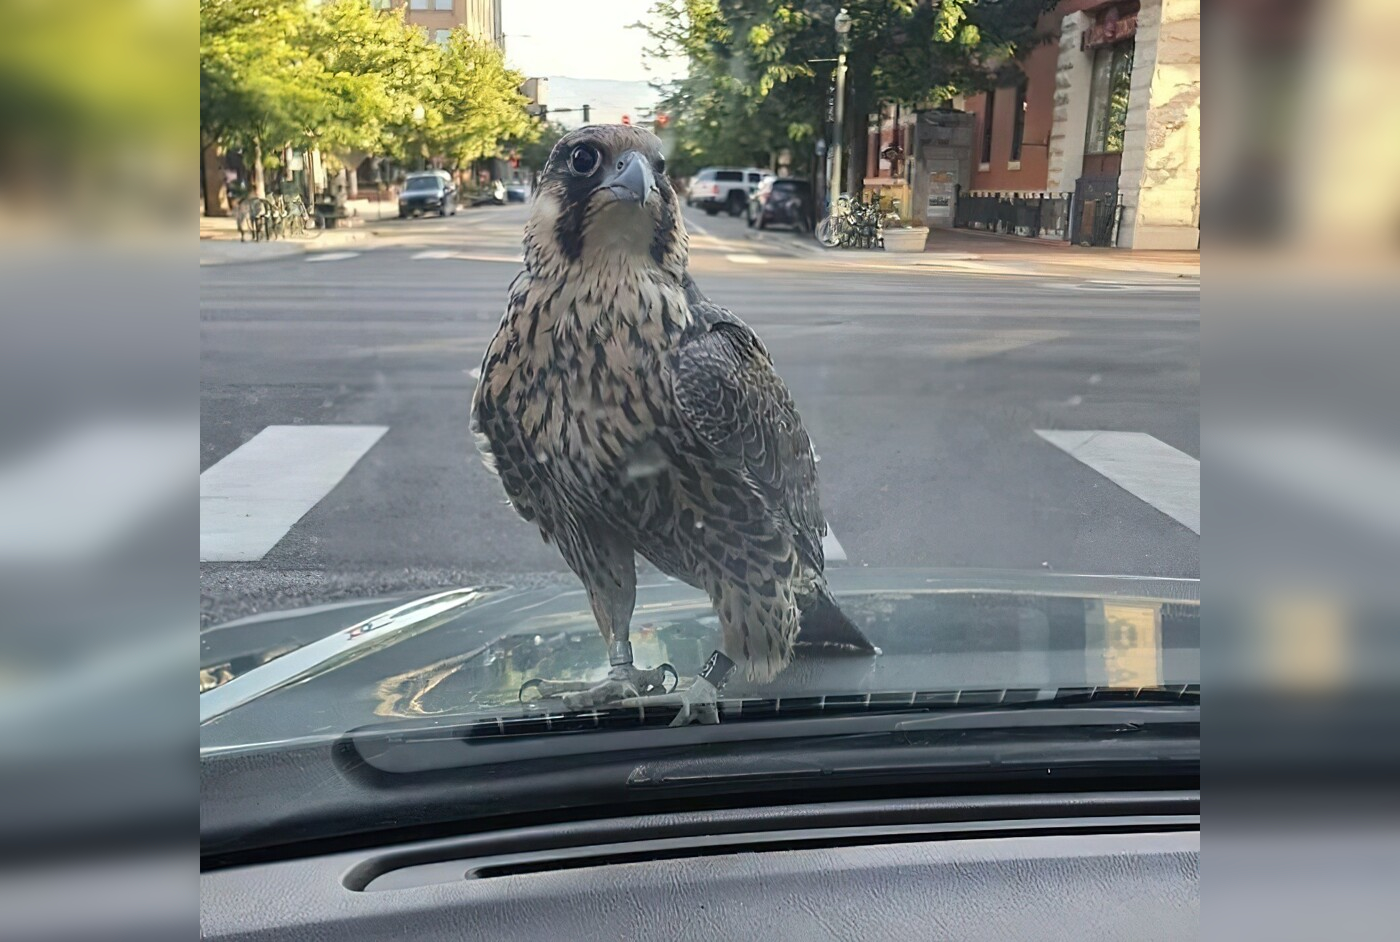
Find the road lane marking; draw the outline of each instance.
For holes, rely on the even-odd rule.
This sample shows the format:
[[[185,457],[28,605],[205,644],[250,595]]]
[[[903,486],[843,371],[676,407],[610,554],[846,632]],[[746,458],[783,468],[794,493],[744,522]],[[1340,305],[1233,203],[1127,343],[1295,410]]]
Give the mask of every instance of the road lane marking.
[[[825,559],[829,562],[843,562],[848,560],[846,552],[828,525],[822,541]]]
[[[384,426],[331,425],[317,426],[281,426],[267,427],[200,475],[200,561],[252,561],[260,559],[309,511],[335,487],[388,429]]]
[[[410,260],[460,260],[490,262],[497,262],[513,264],[523,264],[524,260],[523,255],[508,255],[442,250],[427,250],[411,255]]]
[[[936,355],[942,358],[969,360],[995,355],[1062,338],[1068,335],[1063,331],[1027,329],[996,331],[987,336],[963,341],[937,344],[935,348]]]
[[[1130,432],[1082,430],[1037,430],[1038,436],[1088,466],[1137,498],[1149,504],[1200,535],[1200,464],[1198,460],[1144,433]]]
[[[1158,281],[1128,282],[1093,281],[1073,282],[1042,282],[1042,287],[1063,290],[1101,292],[1155,292],[1178,293],[1201,293],[1200,281],[1189,281],[1166,282]]]
[[[342,251],[338,252],[333,251],[329,252],[324,252],[308,253],[305,259],[309,262],[325,262],[345,260],[357,257],[362,253],[351,251]]]
[[[761,256],[753,254],[726,254],[726,259],[732,263],[741,264],[752,264],[763,265],[768,264],[768,260]]]

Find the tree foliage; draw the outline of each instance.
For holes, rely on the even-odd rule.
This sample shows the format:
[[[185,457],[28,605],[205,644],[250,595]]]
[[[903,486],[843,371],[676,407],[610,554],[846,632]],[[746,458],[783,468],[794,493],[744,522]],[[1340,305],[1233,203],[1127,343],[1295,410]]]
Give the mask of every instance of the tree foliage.
[[[521,143],[517,148],[522,166],[534,171],[541,171],[545,168],[554,146],[567,132],[567,128],[559,121],[550,121],[540,127],[539,132],[533,141]]]
[[[376,10],[365,0],[331,0],[313,5],[301,0],[201,0],[201,139],[207,144],[316,147],[350,161],[371,153],[408,160],[438,156],[458,165],[494,153],[501,139],[530,140],[534,127],[518,89],[525,77],[506,67],[501,50],[458,27],[443,45],[431,41],[423,29],[404,23],[403,9]]]
[[[798,166],[825,133],[838,43],[834,22],[841,6],[851,17],[847,74],[848,114],[871,112],[880,100],[912,104],[936,102],[1014,81],[1017,56],[1033,45],[1038,16],[1054,5],[1051,0],[679,0],[657,0],[646,27],[656,56],[688,58],[689,75],[664,87],[662,107],[674,117],[673,163],[682,174],[704,164],[766,164],[777,150],[790,148]]]

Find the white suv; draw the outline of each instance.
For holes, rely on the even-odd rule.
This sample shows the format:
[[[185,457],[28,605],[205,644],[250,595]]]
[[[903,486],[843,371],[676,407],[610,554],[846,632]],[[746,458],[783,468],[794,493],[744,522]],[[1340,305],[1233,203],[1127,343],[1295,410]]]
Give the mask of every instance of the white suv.
[[[745,212],[750,197],[768,171],[755,168],[703,168],[692,180],[686,199],[687,205],[700,207],[709,215],[714,215],[724,208],[730,216],[739,216]]]

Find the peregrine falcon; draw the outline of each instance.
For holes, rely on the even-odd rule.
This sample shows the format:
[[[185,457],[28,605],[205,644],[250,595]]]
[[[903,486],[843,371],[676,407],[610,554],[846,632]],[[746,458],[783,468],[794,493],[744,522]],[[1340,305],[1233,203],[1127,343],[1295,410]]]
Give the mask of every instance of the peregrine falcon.
[[[825,521],[819,504],[815,455],[792,399],[758,336],[734,314],[705,298],[688,274],[688,239],[657,137],[641,128],[606,124],[573,130],[557,142],[540,179],[524,234],[525,269],[511,284],[505,316],[485,354],[472,407],[472,425],[486,464],[497,474],[515,511],[555,545],[583,583],[609,652],[610,676],[598,685],[531,680],[542,697],[561,698],[570,710],[612,703],[679,706],[674,724],[717,721],[717,691],[736,665],[754,682],[770,680],[787,666],[798,642],[872,654],[876,650],[832,600],[823,574]],[[663,572],[708,593],[723,628],[717,649],[692,683],[665,689],[669,664],[645,670],[635,667],[628,632],[635,599],[637,553]]]

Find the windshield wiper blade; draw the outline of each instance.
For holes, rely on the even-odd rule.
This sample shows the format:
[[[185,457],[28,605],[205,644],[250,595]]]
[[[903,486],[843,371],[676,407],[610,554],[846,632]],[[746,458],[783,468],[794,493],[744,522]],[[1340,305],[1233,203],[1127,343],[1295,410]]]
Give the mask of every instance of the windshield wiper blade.
[[[996,737],[1016,728],[1038,738],[1076,730],[1075,736],[1107,728],[1116,739],[1135,730],[1166,734],[1174,729],[1191,740],[1199,737],[1199,684],[1143,688],[989,689],[720,700],[720,725],[668,728],[674,709],[600,708],[574,712],[505,708],[495,713],[379,723],[349,731],[343,739],[348,755],[381,772],[400,774],[547,758],[552,762],[577,761],[618,750],[792,742],[852,735],[894,736],[896,740],[949,734]]]
[[[1107,708],[1131,708],[1140,719],[1153,716],[1146,712],[1165,706],[1200,707],[1200,684],[1149,687],[984,688],[928,691],[892,691],[857,694],[724,699],[719,700],[720,725],[787,719],[811,719],[842,716],[915,714],[937,724],[939,716],[982,714],[1005,721],[1006,712],[1054,710],[1060,725],[1077,721],[1112,722],[1102,712]],[[503,714],[469,719],[458,732],[466,740],[486,740],[590,731],[666,727],[676,711],[657,707],[643,709],[612,706],[573,711],[532,708],[517,714]],[[1068,714],[1070,708],[1081,708],[1095,712]],[[1056,721],[1052,716],[1041,722],[1048,725]]]

